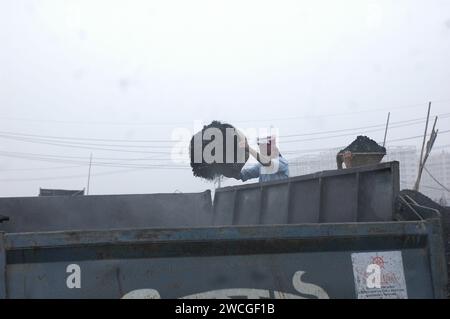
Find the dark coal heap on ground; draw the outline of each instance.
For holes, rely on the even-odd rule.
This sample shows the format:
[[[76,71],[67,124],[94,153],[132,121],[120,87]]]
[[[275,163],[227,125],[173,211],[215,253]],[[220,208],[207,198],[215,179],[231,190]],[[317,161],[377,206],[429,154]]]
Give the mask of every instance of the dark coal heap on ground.
[[[427,207],[435,209],[441,212],[447,214],[450,218],[450,206],[443,206],[436,202],[431,199],[425,195],[417,191],[412,190],[408,189],[405,189],[401,190],[400,195],[405,196],[405,195],[409,196],[415,201],[419,204]]]
[[[226,130],[229,129],[237,130],[231,125],[217,121],[213,121],[210,125],[204,126],[202,130],[193,136],[190,143],[190,155],[192,171],[194,176],[203,178],[209,180],[214,180],[217,176],[234,177],[238,177],[249,156],[247,139],[245,142],[245,150],[239,149],[239,143],[240,141],[238,137],[234,137],[233,145],[234,157],[234,162],[230,163],[226,163],[226,156],[227,134]],[[210,128],[216,128],[221,131],[223,138],[223,143],[221,144],[223,152],[223,156],[222,163],[206,163],[202,157],[202,163],[195,163],[194,158],[194,141],[197,136],[202,141],[201,150],[202,154],[205,147],[215,139],[207,140],[202,139],[204,131]],[[240,152],[245,151],[245,161],[241,163],[237,161],[238,155],[238,151]],[[213,151],[212,155],[215,155]]]
[[[450,206],[442,206],[425,195],[417,191],[406,189],[400,191],[400,195],[403,196],[407,195],[420,205],[430,208],[435,209],[439,211],[441,215],[441,220],[443,229],[446,249],[448,255],[450,252]],[[449,264],[450,266],[450,260],[448,260]]]
[[[371,139],[366,136],[357,136],[357,139],[344,149],[339,152],[340,153],[344,153],[342,152],[348,151],[356,153],[386,153],[386,148],[381,146],[377,143]]]

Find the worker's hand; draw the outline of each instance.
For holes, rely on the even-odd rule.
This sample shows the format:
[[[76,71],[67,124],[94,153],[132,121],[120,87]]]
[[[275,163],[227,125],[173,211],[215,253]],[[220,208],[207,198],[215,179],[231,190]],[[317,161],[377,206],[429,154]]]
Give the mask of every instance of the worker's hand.
[[[343,160],[345,164],[346,168],[351,168],[352,164],[352,153],[349,151],[345,151],[343,154]]]
[[[350,159],[352,158],[352,154],[351,151],[346,151],[343,153],[343,157],[344,161],[346,159]]]

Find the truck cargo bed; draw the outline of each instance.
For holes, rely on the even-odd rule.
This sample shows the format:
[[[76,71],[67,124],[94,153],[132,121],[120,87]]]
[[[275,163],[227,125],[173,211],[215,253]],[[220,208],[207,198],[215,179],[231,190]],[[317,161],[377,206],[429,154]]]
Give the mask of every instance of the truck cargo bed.
[[[435,218],[422,221],[264,226],[238,226],[188,229],[92,231],[11,234],[0,235],[0,272],[5,277],[0,279],[0,298],[120,298],[125,297],[146,298],[230,298],[234,297],[257,298],[446,298],[446,272],[439,221]],[[366,271],[368,266],[374,262],[383,266],[383,289],[368,289],[366,283]],[[68,267],[74,264],[80,267],[80,288],[69,288],[67,284],[70,274],[66,272]]]
[[[399,195],[398,162],[342,170],[322,172],[271,183],[258,183],[221,189],[216,192],[213,205],[209,192],[194,194],[169,194],[20,198],[0,198],[0,209],[10,220],[0,224],[0,298],[317,298],[445,298],[447,294],[447,273],[441,217],[438,210],[420,205],[407,195]],[[63,202],[69,209],[69,216],[65,214]]]

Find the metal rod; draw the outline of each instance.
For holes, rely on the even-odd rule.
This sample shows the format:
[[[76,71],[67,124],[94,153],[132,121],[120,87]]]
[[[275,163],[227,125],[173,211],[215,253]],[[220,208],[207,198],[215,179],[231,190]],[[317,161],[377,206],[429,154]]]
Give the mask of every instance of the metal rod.
[[[383,147],[385,147],[386,140],[389,123],[390,117],[390,112],[388,112],[388,115],[386,125],[384,137],[383,143]]]
[[[91,172],[92,160],[92,154],[91,152],[90,157],[89,169],[88,176],[87,186],[87,190],[86,194],[89,195],[90,183]]]
[[[421,149],[421,153],[419,161],[418,175],[417,176],[416,182],[414,186],[414,190],[417,191],[419,190],[420,178],[422,170],[422,164],[423,166],[422,160],[423,162],[423,156],[426,140],[428,125],[430,112],[431,106],[431,102],[430,100],[428,108],[427,117],[425,128],[422,147]]]
[[[435,119],[434,124],[432,129],[430,138],[428,142],[427,143],[426,151],[424,156],[420,174],[420,176],[423,174],[423,170],[425,169],[426,171],[425,165],[430,154],[436,138],[437,136],[438,131],[435,131],[435,127],[437,122],[438,117],[436,115]],[[421,176],[419,179],[419,183],[421,179]]]

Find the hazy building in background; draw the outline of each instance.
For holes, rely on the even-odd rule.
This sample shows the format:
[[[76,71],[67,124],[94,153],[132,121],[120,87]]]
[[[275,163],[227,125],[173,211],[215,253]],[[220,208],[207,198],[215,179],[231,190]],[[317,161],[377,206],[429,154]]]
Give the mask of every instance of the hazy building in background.
[[[422,177],[420,191],[435,201],[443,200],[450,204],[450,194],[446,189],[450,184],[450,153],[446,151],[432,152],[427,162],[426,166],[428,170],[443,186],[441,186],[430,177],[428,173],[424,171]],[[413,189],[417,176],[420,151],[414,146],[392,146],[387,148],[387,153],[382,162],[397,161],[400,163],[400,189]],[[290,166],[290,175],[293,176],[303,175],[325,170],[336,169],[336,155],[340,149],[333,148],[316,154],[310,154],[297,157],[289,160]]]
[[[417,177],[418,167],[418,159],[420,155],[417,150],[416,146],[392,146],[387,148],[387,153],[383,160],[384,162],[393,161],[398,161],[400,164],[400,189],[413,189]]]
[[[303,175],[325,170],[332,170],[337,168],[336,159],[336,154],[341,150],[337,148],[333,148],[316,154],[306,154],[289,160],[289,168],[290,176],[296,176]]]

